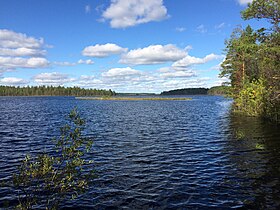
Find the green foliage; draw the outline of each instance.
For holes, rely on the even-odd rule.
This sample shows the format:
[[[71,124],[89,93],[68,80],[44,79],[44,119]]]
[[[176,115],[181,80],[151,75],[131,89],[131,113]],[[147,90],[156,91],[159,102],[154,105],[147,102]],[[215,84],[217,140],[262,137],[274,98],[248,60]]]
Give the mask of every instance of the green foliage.
[[[260,150],[264,150],[265,148],[264,144],[258,143],[257,143],[255,147],[256,149]]]
[[[266,98],[268,94],[268,92],[265,86],[264,81],[265,80],[260,79],[259,80],[255,80],[251,82],[246,82],[243,87],[240,91],[238,95],[237,95],[234,103],[234,107],[235,111],[244,112],[249,115],[252,116],[258,116],[265,112],[264,111],[266,103]]]
[[[211,87],[208,91],[208,94],[211,95],[220,95],[229,96],[229,97],[231,96],[232,88],[231,86],[213,86],[215,87]]]
[[[110,90],[89,89],[88,89],[77,87],[64,87],[60,86],[56,87],[52,86],[30,86],[24,87],[4,86],[0,86],[0,96],[113,96],[117,94],[114,91]]]
[[[227,76],[226,77],[230,78],[232,87],[234,87],[234,91],[237,92],[242,88],[243,82],[247,77],[250,81],[258,78],[258,67],[255,62],[256,54],[258,47],[256,43],[257,35],[250,26],[247,26],[245,30],[241,28],[236,28],[232,34],[230,39],[226,41],[226,48],[225,50],[226,54],[226,58],[222,64],[222,70],[220,74],[221,77]]]
[[[239,28],[235,29],[230,39],[226,41],[226,58],[222,65],[222,70],[219,76],[225,76],[230,79],[233,90],[233,96],[235,100],[235,110],[245,113],[252,116],[260,116],[271,119],[271,120],[280,122],[280,36],[279,24],[280,18],[280,0],[254,0],[242,13],[242,17],[247,20],[252,18],[268,20],[273,26],[273,30],[262,28],[254,31],[249,25],[246,29]]]
[[[249,7],[240,14],[242,14],[242,18],[246,20],[254,18],[259,19],[268,19],[268,20],[274,27],[274,29],[279,31],[280,13],[280,4],[279,0],[253,0],[253,1],[250,5],[249,3]]]
[[[19,168],[19,172],[13,176],[13,184],[15,188],[19,190],[19,209],[30,209],[35,208],[56,209],[62,200],[67,199],[74,199],[81,193],[85,192],[94,176],[92,168],[92,161],[88,161],[85,157],[86,153],[90,151],[92,147],[93,141],[82,136],[82,130],[84,129],[85,121],[81,119],[75,108],[73,109],[68,116],[70,122],[61,128],[61,137],[54,139],[56,151],[55,155],[45,154],[40,154],[33,158],[28,155],[25,158]]]

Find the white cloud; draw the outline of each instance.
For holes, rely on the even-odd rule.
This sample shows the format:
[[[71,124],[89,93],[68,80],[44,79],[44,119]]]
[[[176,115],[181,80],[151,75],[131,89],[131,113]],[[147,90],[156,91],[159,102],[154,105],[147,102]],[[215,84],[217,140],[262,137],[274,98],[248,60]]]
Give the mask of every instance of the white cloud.
[[[147,84],[154,82],[156,78],[152,75],[150,75],[141,71],[133,69],[129,67],[125,67],[127,68],[114,68],[109,70],[105,72],[99,77],[92,75],[86,76],[88,75],[83,75],[76,81],[75,85],[91,88],[110,89],[116,90],[119,91],[127,91],[131,92],[133,90],[141,91],[144,86],[145,88]]]
[[[121,60],[118,62],[125,64],[139,65],[150,64],[157,64],[164,63],[181,59],[187,55],[186,50],[183,50],[178,48],[174,45],[170,44],[166,45],[151,45],[145,48],[141,48],[133,50],[131,50],[127,53],[122,55]]]
[[[79,64],[83,64],[90,65],[94,63],[95,62],[90,59],[85,60],[81,59],[76,62],[70,62],[66,61],[60,62],[53,62],[54,65],[61,66],[75,66]]]
[[[49,63],[45,58],[41,58],[33,57],[28,59],[27,60],[27,67],[33,68],[46,67],[47,67]]]
[[[108,90],[110,88],[118,91],[122,91],[126,90],[130,88],[130,91],[134,90],[138,90],[141,86],[145,86],[149,83],[155,81],[156,78],[152,75],[150,75],[141,71],[133,69],[129,67],[125,67],[127,68],[114,68],[107,71],[102,74],[100,80],[102,81],[103,87],[104,88],[105,86]]]
[[[113,54],[119,54],[124,52],[128,50],[125,48],[123,48],[115,44],[110,43],[106,43],[108,44],[100,45],[98,44],[93,46],[89,46],[85,47],[82,53],[84,56],[97,57],[105,57],[109,56]]]
[[[206,27],[202,24],[200,25],[196,28],[196,30],[197,32],[202,33],[206,33],[207,31]]]
[[[174,89],[189,88],[207,87],[207,81],[211,80],[208,78],[203,78],[191,79],[187,79],[183,78],[185,79],[178,79],[168,80],[162,83],[161,90],[170,90]]]
[[[46,50],[44,50],[45,45],[43,38],[37,39],[33,37],[29,37],[24,34],[15,32],[10,30],[2,29],[0,32],[0,69],[2,72],[12,70],[19,68],[46,68],[49,64],[48,60],[44,57],[46,54]]]
[[[157,72],[166,73],[171,71],[171,68],[169,67],[163,67],[157,70],[159,71]]]
[[[85,64],[89,65],[94,64],[94,63],[95,62],[90,59],[84,60],[80,59],[79,61],[78,59],[78,64]]]
[[[104,85],[102,88],[103,82],[101,80],[92,75],[93,76],[85,75],[81,75],[79,79],[78,79],[76,84],[75,85],[75,86],[84,87],[99,88],[104,89]]]
[[[220,86],[225,84],[229,84],[230,82],[231,81],[227,78],[225,77],[219,78],[221,77],[218,77],[212,82],[211,87],[214,86]]]
[[[158,71],[154,72],[147,72],[141,71],[128,67],[124,68],[114,68],[107,71],[103,73],[99,78],[94,75],[83,75],[79,78],[72,84],[77,85],[82,87],[104,89],[112,89],[118,92],[146,92],[159,93],[164,90],[168,90],[175,89],[193,87],[208,87],[210,79],[205,77],[199,78],[197,74],[193,70],[183,71],[174,71],[171,67],[167,67],[163,68]]]
[[[29,83],[30,82],[21,78],[11,77],[6,77],[1,79],[0,78],[0,83],[1,85],[14,86],[24,85]]]
[[[252,3],[253,0],[237,0],[240,5],[247,5],[248,3]]]
[[[185,68],[175,68],[171,66],[172,67],[163,67],[157,70],[158,73],[159,71],[159,76],[162,78],[166,79],[171,78],[184,78],[197,76],[196,72],[194,70]]]
[[[112,28],[122,28],[131,27],[139,24],[146,23],[153,21],[160,21],[168,17],[166,8],[163,4],[163,0],[111,0],[111,5],[104,11],[102,15],[104,19],[110,20],[110,24]]]
[[[162,77],[165,78],[183,78],[196,76],[196,73],[194,71],[190,70],[186,71],[179,71],[169,72],[165,72],[159,75]]]
[[[15,49],[7,48],[0,48],[0,56],[16,56],[14,57],[23,56],[33,56],[38,57],[43,56],[47,53],[46,52],[45,50],[37,49],[33,49],[24,47],[20,47]]]
[[[207,82],[206,78],[189,79],[192,77],[196,77],[197,75],[193,70],[183,71],[175,71],[170,67],[166,67],[162,68],[155,72],[147,72],[141,71],[128,67],[125,68],[117,68],[111,69],[103,73],[99,79],[97,84],[96,82],[92,83],[98,87],[104,87],[108,89],[110,88],[118,92],[135,92],[136,89],[138,93],[139,92],[154,92],[158,93],[164,90],[167,90],[187,87],[192,87],[203,86]],[[91,81],[97,80],[94,76]]]
[[[182,59],[177,61],[176,62],[172,64],[172,67],[180,69],[181,68],[185,68],[194,65],[199,64],[203,64],[213,60],[219,59],[223,58],[223,56],[217,55],[212,53],[208,55],[203,58],[199,58],[188,55]]]
[[[25,34],[19,33],[14,32],[14,31],[3,29],[1,29],[0,32],[0,47],[3,48],[25,48],[38,49],[42,48],[44,44],[44,40],[42,38],[38,39],[37,39],[33,37],[29,37]]]
[[[220,29],[224,28],[226,24],[223,22],[217,25],[215,25],[215,29]]]
[[[218,71],[222,70],[221,64],[222,66],[223,61],[218,64],[212,67],[211,66],[211,70],[220,70]],[[224,57],[224,59],[225,59],[225,58]]]
[[[182,32],[186,30],[186,28],[182,27],[177,27],[175,30],[179,32]]]
[[[48,66],[49,64],[49,62],[44,58],[32,57],[32,58],[14,57],[1,57],[0,55],[0,68],[10,70],[8,69],[23,68],[44,68]]]
[[[86,5],[85,8],[85,13],[87,14],[91,13],[91,6],[90,5]]]
[[[70,78],[68,74],[66,74],[55,72],[51,72],[53,73],[42,73],[37,75],[33,77],[34,82],[38,83],[40,85],[52,85],[54,86],[63,85],[67,83],[73,82],[77,79],[71,78]]]
[[[77,63],[66,62],[68,61],[64,61],[62,62],[53,62],[54,65],[61,66],[75,66],[76,64]]]
[[[121,77],[134,76],[138,76],[142,75],[142,72],[138,70],[133,69],[129,67],[125,67],[127,68],[115,68],[111,69],[106,72],[102,73],[102,76],[105,77],[112,77],[110,78],[117,77]]]

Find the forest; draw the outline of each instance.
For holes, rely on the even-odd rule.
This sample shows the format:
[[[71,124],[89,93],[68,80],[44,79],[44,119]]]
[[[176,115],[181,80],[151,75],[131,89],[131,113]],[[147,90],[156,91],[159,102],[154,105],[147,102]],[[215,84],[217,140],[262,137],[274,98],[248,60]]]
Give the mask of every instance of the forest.
[[[215,86],[210,88],[207,93],[209,95],[218,95],[231,96],[232,89],[231,86],[227,86],[223,85],[225,86]]]
[[[57,86],[59,87],[51,86],[29,86],[25,87],[5,86],[0,86],[0,96],[113,96],[117,94],[113,91],[112,90],[92,89],[88,89],[77,87],[67,87]]]
[[[280,0],[254,0],[246,9],[241,12],[241,15],[244,20],[256,19],[265,22],[269,23],[269,26],[256,29],[253,29],[249,24],[246,28],[238,27],[233,31],[230,38],[225,42],[226,46],[226,58],[222,64],[221,77],[227,77],[230,79],[232,88],[232,95],[234,99],[234,104],[233,108],[235,112],[239,112],[251,116],[258,116],[266,118],[279,123],[280,119],[280,33],[280,29],[279,25],[280,17]]]
[[[163,95],[206,95],[208,90],[210,89],[207,88],[186,88],[182,89],[179,89],[167,91],[164,91],[160,94]]]

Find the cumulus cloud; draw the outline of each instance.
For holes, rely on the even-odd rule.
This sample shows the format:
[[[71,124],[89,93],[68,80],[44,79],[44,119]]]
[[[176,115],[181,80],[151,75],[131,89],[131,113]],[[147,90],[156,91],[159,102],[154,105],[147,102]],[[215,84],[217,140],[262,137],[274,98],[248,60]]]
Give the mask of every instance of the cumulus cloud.
[[[125,91],[133,91],[137,90],[141,91],[143,87],[145,87],[150,83],[154,82],[156,78],[153,76],[138,70],[130,68],[131,67],[127,67],[125,68],[116,68],[110,69],[105,72],[102,73],[100,77],[96,77],[95,75],[83,75],[79,78],[76,80],[75,85],[77,85],[83,87],[94,88],[107,89],[111,89],[122,92]]]
[[[159,93],[164,90],[177,89],[181,88],[194,87],[207,87],[210,79],[205,77],[206,78],[199,78],[197,74],[193,70],[183,71],[175,71],[170,67],[161,68],[160,70],[151,72],[142,71],[138,70],[128,67],[124,68],[114,68],[109,70],[105,72],[100,76],[90,75],[84,75],[79,78],[75,81],[75,85],[90,88],[112,89],[118,92],[148,92]]]
[[[63,85],[67,83],[73,82],[77,79],[71,78],[70,78],[68,74],[66,74],[55,72],[51,72],[53,73],[42,73],[37,75],[33,77],[34,82],[38,83],[40,85],[51,85],[56,86]]]
[[[127,49],[125,48],[123,48],[115,44],[110,43],[106,43],[108,44],[100,45],[98,44],[93,46],[89,46],[85,47],[82,53],[84,56],[95,57],[105,57],[109,56],[113,54],[119,54],[127,51]]]
[[[207,81],[211,80],[209,79],[211,78],[203,78],[189,79],[185,79],[185,77],[182,81],[182,79],[165,80],[167,81],[163,82],[161,87],[160,88],[164,90],[170,90],[174,89],[189,88],[206,87],[207,87]]]
[[[185,68],[178,69],[173,67],[167,66],[169,67],[163,67],[157,70],[158,73],[159,71],[159,76],[162,78],[166,79],[173,78],[185,78],[197,76],[196,72],[194,70]]]
[[[61,66],[75,66],[76,64],[77,63],[66,62],[68,61],[64,61],[62,62],[53,62],[54,65]]]
[[[9,48],[0,48],[0,56],[16,56],[14,57],[23,56],[34,56],[36,57],[45,56],[46,52],[45,50],[37,49],[33,49],[24,47],[20,47],[15,49]]]
[[[60,62],[53,62],[54,65],[61,66],[75,66],[79,64],[83,64],[90,65],[94,63],[95,62],[90,59],[85,60],[81,59],[80,59],[76,62],[70,62],[66,61]]]
[[[188,55],[182,59],[177,61],[176,62],[172,64],[172,67],[176,69],[185,68],[194,65],[199,64],[203,64],[213,60],[220,59],[223,57],[219,55],[217,55],[212,53],[208,55],[203,58],[199,58]]]
[[[230,80],[228,78],[224,77],[220,78],[222,77],[218,77],[212,82],[211,86],[217,86],[226,85],[230,84]]]
[[[91,82],[99,87],[104,87],[113,89],[119,92],[131,92],[136,90],[139,92],[160,92],[164,90],[182,88],[187,87],[185,86],[192,87],[202,86],[207,82],[206,79],[189,79],[197,76],[196,72],[192,70],[184,71],[175,71],[170,67],[166,67],[159,69],[161,70],[151,72],[141,71],[128,67],[124,68],[117,68],[111,69],[106,72],[104,72],[98,80],[94,77],[87,79],[96,82]]]
[[[14,48],[14,49],[22,47],[24,48],[39,49],[44,45],[44,41],[42,38],[38,39],[37,39],[33,37],[29,37],[25,34],[19,33],[14,32],[14,31],[3,29],[1,29],[0,32],[0,47],[3,48]]]
[[[44,58],[34,57],[30,58],[16,57],[4,57],[0,56],[0,68],[9,70],[7,69],[24,68],[43,68],[48,66],[49,64],[49,62]]]
[[[45,47],[44,40],[41,38],[37,39],[33,37],[30,37],[25,34],[19,33],[10,30],[2,29],[0,31],[0,71],[6,71],[13,70],[17,68],[46,68],[49,64],[48,60],[44,57],[46,54],[46,50],[44,50],[44,45]]]
[[[181,59],[187,55],[186,50],[183,50],[178,48],[174,45],[170,44],[166,45],[151,45],[145,48],[141,48],[133,50],[131,50],[127,53],[122,55],[121,60],[118,62],[125,64],[137,65],[152,64],[157,64],[164,63]]]
[[[11,77],[6,77],[1,79],[0,80],[0,84],[3,85],[12,86],[16,86],[25,85],[29,83],[30,82],[21,78]]]
[[[88,76],[90,75],[81,75],[79,79],[75,82],[77,82],[76,85],[80,87],[91,87],[104,89],[104,85],[102,88],[103,82],[101,80],[92,75]]]
[[[162,73],[166,73],[171,71],[171,68],[169,67],[163,67],[157,70],[157,71]]]
[[[115,68],[111,69],[106,72],[102,73],[102,76],[105,77],[112,77],[110,78],[117,77],[122,77],[133,76],[137,76],[142,75],[142,72],[138,70],[133,69],[129,67],[125,67],[127,68]]]
[[[196,76],[196,73],[194,71],[190,70],[186,71],[179,71],[169,72],[165,72],[159,75],[162,77],[165,78],[183,78]]]
[[[89,65],[94,64],[94,63],[95,62],[90,59],[84,60],[80,59],[79,61],[78,59],[78,64],[85,64]]]
[[[253,0],[238,0],[238,3],[241,5],[247,5],[248,3],[252,3]]]
[[[114,68],[107,71],[102,74],[100,79],[101,79],[103,84],[105,88],[110,88],[122,91],[125,89],[130,88],[130,92],[132,90],[137,90],[142,86],[146,87],[145,86],[149,83],[155,81],[155,77],[153,75],[146,73],[148,72],[144,72],[128,67],[124,68]]]
[[[110,24],[112,28],[125,28],[134,26],[139,24],[146,23],[153,21],[160,21],[168,17],[166,8],[163,4],[163,0],[132,0],[126,1],[128,0],[111,0],[111,5],[103,12],[102,17],[106,20],[110,20]]]

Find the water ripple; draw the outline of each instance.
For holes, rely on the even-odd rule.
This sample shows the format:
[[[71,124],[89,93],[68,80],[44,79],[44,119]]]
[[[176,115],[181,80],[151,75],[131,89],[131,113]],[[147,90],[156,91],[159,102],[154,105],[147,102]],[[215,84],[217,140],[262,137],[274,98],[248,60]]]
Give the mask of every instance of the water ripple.
[[[16,167],[27,153],[35,153],[52,150],[51,139],[59,134],[59,127],[65,123],[65,117],[73,107],[77,106],[87,123],[86,135],[94,137],[94,151],[88,156],[94,159],[97,177],[91,190],[74,201],[66,201],[61,208],[68,209],[168,209],[251,208],[256,209],[263,208],[276,209],[280,207],[279,189],[280,155],[279,128],[264,124],[258,120],[232,117],[229,113],[231,100],[221,97],[195,96],[192,101],[82,101],[66,97],[0,97],[0,180],[10,180],[12,173],[16,172]],[[11,188],[0,188],[0,209],[7,200],[15,204],[16,198]],[[265,150],[260,150],[255,147],[258,143],[264,145]],[[247,138],[241,139],[236,135],[242,133]]]

